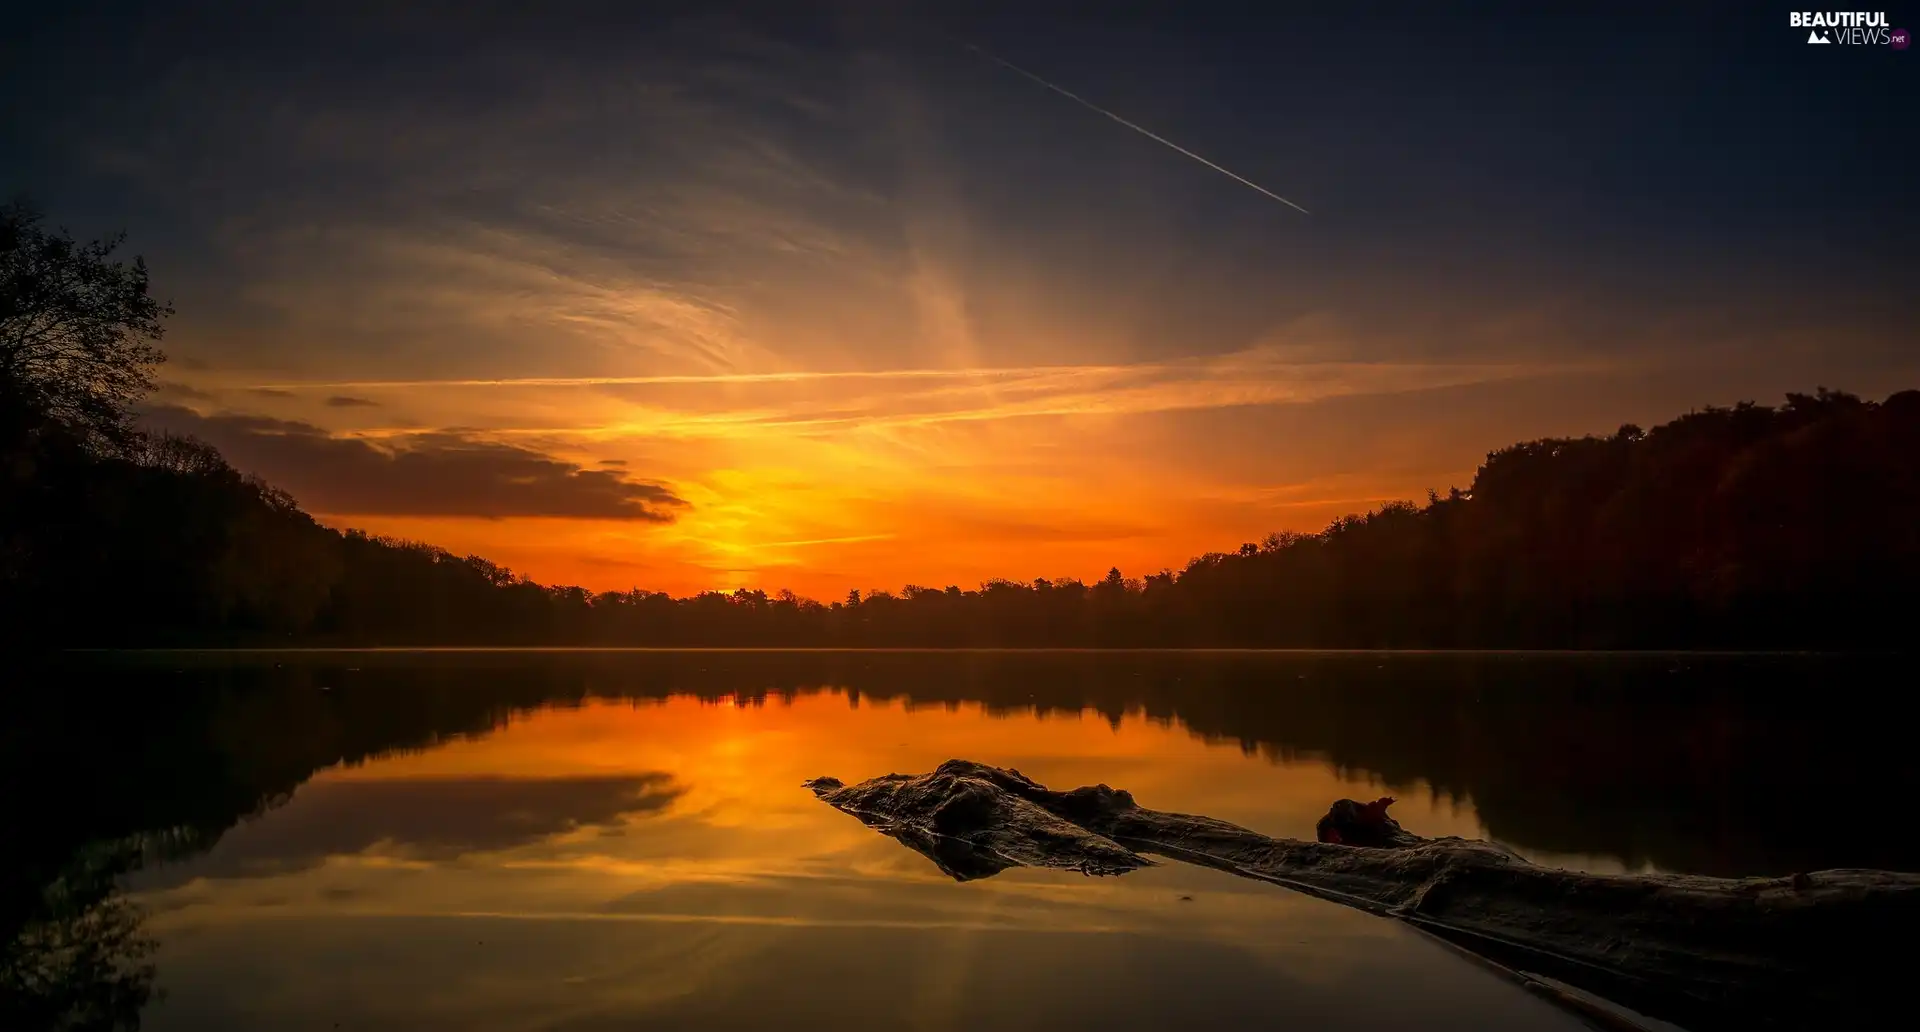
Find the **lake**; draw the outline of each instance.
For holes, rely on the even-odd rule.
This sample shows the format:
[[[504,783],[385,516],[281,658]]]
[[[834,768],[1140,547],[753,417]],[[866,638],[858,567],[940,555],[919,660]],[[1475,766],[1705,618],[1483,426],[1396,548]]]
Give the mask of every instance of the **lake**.
[[[1903,727],[1877,716],[1881,661],[1804,656],[1242,653],[583,652],[132,653],[78,657],[11,690],[1,753],[7,799],[23,803],[4,867],[6,1028],[77,1010],[148,1029],[947,1029],[1240,1027],[1538,1029],[1585,1027],[1554,1006],[1406,927],[1288,891],[1173,862],[1113,879],[1023,869],[957,884],[920,856],[814,799],[802,780],[925,771],[955,756],[1014,768],[1055,789],[1104,781],[1153,808],[1208,814],[1274,835],[1308,838],[1331,800],[1396,795],[1394,814],[1414,833],[1493,838],[1543,863],[1588,869],[1771,875],[1846,865],[1915,869],[1920,847],[1886,815],[1920,786]]]

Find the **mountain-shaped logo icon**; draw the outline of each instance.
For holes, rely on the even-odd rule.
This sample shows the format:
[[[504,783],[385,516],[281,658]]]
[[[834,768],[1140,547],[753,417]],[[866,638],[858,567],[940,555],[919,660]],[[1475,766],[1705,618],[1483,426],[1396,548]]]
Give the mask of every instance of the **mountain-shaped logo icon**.
[[[1807,43],[1812,44],[1830,44],[1831,40],[1816,30],[1810,32]]]

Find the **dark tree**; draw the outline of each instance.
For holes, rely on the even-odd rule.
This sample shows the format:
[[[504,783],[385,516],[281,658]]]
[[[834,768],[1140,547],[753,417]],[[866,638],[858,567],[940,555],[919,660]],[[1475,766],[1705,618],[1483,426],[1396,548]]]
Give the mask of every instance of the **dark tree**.
[[[45,419],[95,444],[124,445],[132,440],[128,406],[154,388],[152,372],[165,358],[156,345],[172,307],[150,296],[148,274],[143,260],[135,256],[130,263],[113,260],[124,235],[79,244],[63,231],[44,230],[40,212],[21,199],[0,207],[0,401],[14,425],[0,428],[18,434]]]

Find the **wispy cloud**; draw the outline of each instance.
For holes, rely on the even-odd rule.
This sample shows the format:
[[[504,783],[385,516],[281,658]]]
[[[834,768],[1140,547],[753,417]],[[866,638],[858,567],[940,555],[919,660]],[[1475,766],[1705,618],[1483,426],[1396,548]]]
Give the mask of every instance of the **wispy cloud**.
[[[792,383],[839,380],[948,379],[958,380],[1009,377],[1026,377],[1053,372],[1074,373],[1127,370],[1129,366],[1041,366],[1018,368],[978,369],[912,369],[813,371],[802,370],[750,373],[650,375],[640,376],[528,377],[494,378],[320,381],[294,381],[258,385],[248,389],[284,391],[319,389],[387,389],[429,387],[579,387],[641,385]]]
[[[866,534],[796,540],[766,542],[762,547],[773,548],[789,548],[859,543],[890,540],[897,536],[890,533],[882,534]]]
[[[214,399],[213,393],[185,384],[172,381],[159,381],[156,386],[156,396],[171,401],[209,401]]]
[[[594,417],[567,424],[500,426],[500,433],[581,437],[728,435],[753,427],[808,433],[1020,418],[1122,416],[1186,410],[1305,403],[1345,396],[1398,393],[1590,371],[1594,363],[1558,362],[1463,364],[1372,362],[1284,362],[1263,349],[1221,356],[1136,364],[983,368],[802,371],[738,374],[365,381],[277,382],[272,389],[289,392],[349,390],[402,392],[415,399],[433,390],[506,392],[498,404],[512,409],[514,395],[593,388],[642,390],[628,399],[592,400]],[[365,432],[405,434],[420,430],[370,428]]]

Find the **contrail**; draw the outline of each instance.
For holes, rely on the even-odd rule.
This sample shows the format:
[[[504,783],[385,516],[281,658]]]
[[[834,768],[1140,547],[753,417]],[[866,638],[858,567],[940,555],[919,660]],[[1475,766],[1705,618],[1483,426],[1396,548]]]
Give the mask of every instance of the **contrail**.
[[[1226,168],[1171,141],[1021,67],[963,40],[955,40],[967,49],[1116,122],[1140,134],[1235,180],[1266,196],[1289,206],[1305,214],[1311,214],[1307,209]]]

